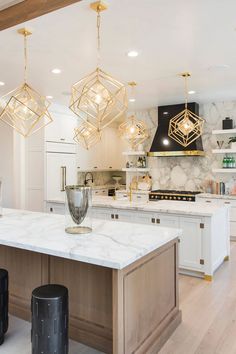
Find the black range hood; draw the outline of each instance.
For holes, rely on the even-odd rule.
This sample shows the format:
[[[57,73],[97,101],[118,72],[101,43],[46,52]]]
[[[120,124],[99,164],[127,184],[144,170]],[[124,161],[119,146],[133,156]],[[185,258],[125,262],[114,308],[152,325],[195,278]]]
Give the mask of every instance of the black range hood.
[[[147,156],[204,156],[203,146],[201,137],[196,140],[186,147],[184,147],[168,136],[169,123],[170,119],[177,115],[179,113],[184,110],[185,106],[184,104],[175,104],[177,105],[159,106],[158,109],[158,127],[154,137],[150,151]],[[199,116],[199,105],[194,102],[192,103],[188,103],[188,109]]]

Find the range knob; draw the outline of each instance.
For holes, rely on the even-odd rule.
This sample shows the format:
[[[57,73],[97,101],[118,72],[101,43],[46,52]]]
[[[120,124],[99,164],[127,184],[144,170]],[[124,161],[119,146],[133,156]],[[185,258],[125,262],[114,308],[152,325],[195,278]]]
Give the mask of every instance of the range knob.
[[[186,200],[186,197],[183,197],[183,200]]]
[[[158,199],[158,196],[156,194],[155,199]]]
[[[190,201],[192,201],[192,198],[190,197],[187,199]]]
[[[154,197],[154,195],[151,195],[151,199],[155,198]]]
[[[168,196],[165,196],[165,199],[168,199]]]
[[[178,200],[181,200],[181,197],[177,197]]]

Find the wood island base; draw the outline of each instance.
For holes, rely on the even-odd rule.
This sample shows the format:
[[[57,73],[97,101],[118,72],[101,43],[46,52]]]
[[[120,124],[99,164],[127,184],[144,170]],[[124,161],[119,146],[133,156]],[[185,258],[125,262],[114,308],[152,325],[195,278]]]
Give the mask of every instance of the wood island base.
[[[75,340],[97,349],[106,353],[123,354],[156,354],[177,327],[181,321],[181,314],[178,301],[178,247],[177,238],[121,270],[113,269],[81,262],[38,253],[6,246],[0,246],[0,267],[9,270],[10,290],[10,313],[18,317],[30,321],[31,317],[30,305],[32,290],[36,287],[49,283],[57,283],[65,285],[69,289],[70,323],[70,337]]]

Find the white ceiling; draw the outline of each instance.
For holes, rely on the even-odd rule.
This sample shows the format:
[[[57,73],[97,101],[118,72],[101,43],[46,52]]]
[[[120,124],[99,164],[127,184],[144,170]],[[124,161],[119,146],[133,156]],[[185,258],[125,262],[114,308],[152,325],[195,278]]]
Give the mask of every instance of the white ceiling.
[[[183,83],[176,73],[188,70],[192,72],[189,89],[196,90],[196,94],[191,96],[191,100],[199,102],[218,100],[236,99],[236,0],[230,0],[220,1],[210,0],[109,0],[109,10],[102,14],[102,68],[123,82],[134,80],[138,82],[136,108],[141,109],[183,101]],[[30,75],[29,83],[43,94],[54,96],[54,100],[67,105],[70,97],[63,94],[69,92],[72,84],[95,69],[96,63],[96,15],[89,7],[89,1],[83,1],[42,17],[33,20],[26,24],[33,31],[33,35],[30,39]],[[0,88],[0,95],[14,88],[21,83],[23,67],[23,46],[22,39],[16,32],[17,27],[0,32],[0,81],[4,81],[6,85]],[[136,58],[128,58],[126,52],[132,49],[137,49],[141,54]],[[61,68],[63,72],[59,75],[51,75],[51,69],[56,67]]]
[[[0,11],[4,9],[8,8],[14,5],[24,1],[25,0],[0,0]]]

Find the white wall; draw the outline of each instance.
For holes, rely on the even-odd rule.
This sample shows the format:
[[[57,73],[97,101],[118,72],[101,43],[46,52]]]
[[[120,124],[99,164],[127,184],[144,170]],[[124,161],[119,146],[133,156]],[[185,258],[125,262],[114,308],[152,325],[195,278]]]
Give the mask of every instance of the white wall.
[[[2,179],[3,189],[2,187],[3,203],[3,207],[14,207],[14,183],[13,162],[13,151],[14,147],[13,143],[14,135],[12,130],[9,126],[2,122],[0,122],[0,178]]]

